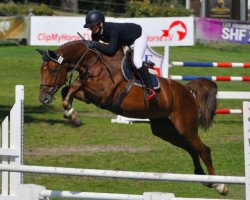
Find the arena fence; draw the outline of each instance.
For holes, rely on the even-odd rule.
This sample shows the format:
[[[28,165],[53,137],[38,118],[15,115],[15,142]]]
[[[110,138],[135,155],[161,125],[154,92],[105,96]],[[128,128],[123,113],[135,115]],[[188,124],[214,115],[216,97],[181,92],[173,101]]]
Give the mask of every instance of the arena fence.
[[[171,61],[170,67],[224,67],[229,68],[227,67],[234,68],[248,68],[250,67],[250,63],[242,63],[222,62],[179,62],[173,61],[172,63]],[[183,76],[177,75],[171,75],[170,78],[174,80],[181,80],[185,81],[192,80],[199,78],[206,78],[213,81],[243,81],[248,82],[250,81],[250,77],[248,76],[193,76],[187,75]]]
[[[152,180],[163,181],[170,181],[199,182],[206,183],[210,182],[219,183],[244,184],[246,188],[246,199],[250,200],[250,120],[250,102],[244,102],[243,106],[244,120],[244,139],[245,161],[245,177],[233,176],[220,176],[198,175],[180,174],[158,173],[123,171],[109,170],[83,169],[56,167],[34,166],[23,165],[23,132],[24,114],[23,103],[24,97],[23,93],[24,89],[23,86],[16,86],[16,101],[10,112],[10,131],[8,130],[9,124],[9,120],[7,116],[2,124],[2,147],[0,150],[0,154],[2,157],[2,164],[0,164],[0,169],[2,172],[2,193],[0,196],[0,200],[44,200],[50,197],[82,199],[103,200],[101,199],[112,200],[124,200],[128,199],[139,200],[158,200],[191,199],[205,199],[203,198],[178,198],[172,193],[150,192],[146,192],[141,195],[129,194],[94,193],[90,192],[59,191],[57,190],[48,190],[43,186],[23,183],[23,173],[37,173],[59,175],[66,175],[90,177],[115,178],[126,179]]]
[[[170,66],[174,66],[189,67],[231,67],[236,68],[234,67],[241,68],[248,68],[250,67],[250,63],[241,63],[225,62],[181,62],[173,61]]]

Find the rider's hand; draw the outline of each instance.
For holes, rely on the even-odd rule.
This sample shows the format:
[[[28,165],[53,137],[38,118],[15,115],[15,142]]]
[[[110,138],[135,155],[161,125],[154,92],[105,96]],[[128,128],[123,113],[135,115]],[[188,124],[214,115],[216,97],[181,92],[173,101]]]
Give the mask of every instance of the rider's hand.
[[[93,49],[95,48],[95,43],[93,42],[94,41],[86,40],[85,44],[88,48]]]

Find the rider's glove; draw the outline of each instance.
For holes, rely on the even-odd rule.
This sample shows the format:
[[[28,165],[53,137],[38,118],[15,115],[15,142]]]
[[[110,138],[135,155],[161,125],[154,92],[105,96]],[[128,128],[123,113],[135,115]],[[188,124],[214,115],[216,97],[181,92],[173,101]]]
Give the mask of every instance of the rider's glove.
[[[95,48],[95,43],[92,41],[88,40],[87,39],[85,43],[88,48],[93,49]]]

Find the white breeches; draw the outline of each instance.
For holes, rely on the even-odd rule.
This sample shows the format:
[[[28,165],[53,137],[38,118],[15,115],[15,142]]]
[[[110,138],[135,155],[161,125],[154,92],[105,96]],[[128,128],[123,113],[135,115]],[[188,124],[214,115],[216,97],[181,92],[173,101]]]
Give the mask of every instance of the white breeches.
[[[145,52],[147,44],[147,35],[144,31],[143,29],[142,32],[142,33],[140,37],[135,40],[134,45],[134,50],[133,61],[136,68],[139,69],[142,65],[143,59]]]

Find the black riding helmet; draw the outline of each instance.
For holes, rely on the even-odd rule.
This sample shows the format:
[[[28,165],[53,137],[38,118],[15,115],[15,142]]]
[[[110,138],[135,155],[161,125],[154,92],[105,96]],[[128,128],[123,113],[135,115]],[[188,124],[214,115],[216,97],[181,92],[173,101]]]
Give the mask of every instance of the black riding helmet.
[[[86,17],[85,22],[86,22],[84,26],[84,28],[90,28],[100,23],[100,22],[104,22],[105,20],[105,18],[102,12],[98,10],[93,10],[89,12]]]

